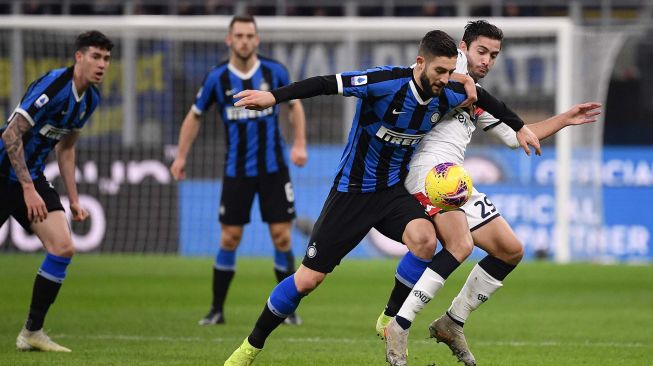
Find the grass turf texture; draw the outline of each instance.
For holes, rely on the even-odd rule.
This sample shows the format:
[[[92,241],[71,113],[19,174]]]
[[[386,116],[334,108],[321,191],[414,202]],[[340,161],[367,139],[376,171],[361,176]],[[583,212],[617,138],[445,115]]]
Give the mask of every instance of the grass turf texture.
[[[43,255],[2,254],[0,258],[0,365],[220,365],[250,331],[274,283],[271,259],[240,259],[226,306],[227,325],[202,327],[196,321],[207,312],[210,301],[211,259],[152,256],[79,255],[73,260],[58,300],[51,309],[45,327],[54,340],[74,350],[71,354],[22,353],[15,350],[14,342],[26,316],[34,276]],[[465,329],[472,350],[481,365],[653,365],[653,266],[609,266],[578,264],[561,266],[545,263],[524,263],[507,279],[504,288],[472,315]],[[374,334],[374,325],[392,286],[396,260],[361,261],[345,260],[315,293],[303,300],[298,312],[305,322],[301,327],[281,326],[270,338],[254,365],[384,365],[384,345]],[[409,365],[459,365],[445,346],[428,339],[427,323],[443,312],[462,285],[471,267],[466,264],[451,276],[445,287],[420,315],[411,329]]]

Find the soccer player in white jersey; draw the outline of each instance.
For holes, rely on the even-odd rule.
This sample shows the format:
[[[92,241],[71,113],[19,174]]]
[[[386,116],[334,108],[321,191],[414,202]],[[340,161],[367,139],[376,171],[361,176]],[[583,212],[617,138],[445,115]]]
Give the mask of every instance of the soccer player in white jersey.
[[[442,262],[446,268],[440,273],[429,268],[422,272],[411,265],[416,260],[409,253],[403,258],[398,267],[393,290],[385,310],[377,320],[377,333],[386,340],[387,360],[394,365],[405,365],[406,341],[410,325],[421,308],[434,297],[450,273],[471,254],[474,244],[489,253],[472,270],[466,282],[446,313],[431,323],[429,327],[430,334],[439,342],[446,343],[459,360],[468,366],[477,364],[468,347],[463,331],[463,326],[471,312],[485,302],[502,286],[502,282],[521,260],[523,255],[523,245],[486,195],[474,189],[470,200],[459,210],[445,212],[431,206],[424,192],[424,183],[427,172],[438,163],[447,162],[463,164],[465,151],[474,130],[479,128],[493,135],[509,147],[515,149],[519,147],[515,132],[493,116],[477,108],[472,119],[466,109],[458,108],[440,121],[421,141],[410,163],[410,170],[405,182],[406,189],[422,203],[434,220],[437,234],[444,247],[436,256],[446,254],[450,259]],[[456,72],[470,75],[476,82],[485,77],[493,66],[501,48],[503,36],[502,30],[483,20],[468,23],[460,45]],[[575,106],[566,112],[543,121],[528,125],[530,129],[541,141],[567,126],[595,122],[600,103],[586,103]]]

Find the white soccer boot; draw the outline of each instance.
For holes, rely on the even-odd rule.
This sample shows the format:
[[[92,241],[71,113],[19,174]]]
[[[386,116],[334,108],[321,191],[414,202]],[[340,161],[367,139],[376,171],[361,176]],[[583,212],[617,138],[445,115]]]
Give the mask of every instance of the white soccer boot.
[[[409,331],[401,328],[394,318],[393,318],[384,329],[386,348],[386,361],[392,366],[407,366],[407,344]]]
[[[457,358],[461,362],[466,366],[476,366],[476,361],[467,344],[462,327],[456,323],[445,313],[439,318],[432,322],[429,327],[429,331],[432,338],[435,338],[438,343],[442,342],[446,344]]]
[[[56,343],[50,339],[48,335],[43,332],[43,330],[31,331],[23,328],[20,332],[16,340],[16,346],[19,351],[27,351],[34,350],[50,352],[71,352],[71,350]]]

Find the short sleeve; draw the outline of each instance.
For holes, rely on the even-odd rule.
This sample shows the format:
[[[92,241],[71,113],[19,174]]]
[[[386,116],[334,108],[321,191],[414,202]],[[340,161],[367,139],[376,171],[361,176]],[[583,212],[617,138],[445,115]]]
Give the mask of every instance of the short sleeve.
[[[214,70],[207,74],[204,80],[202,85],[196,95],[195,102],[192,107],[193,112],[199,115],[203,114],[216,100],[216,90],[218,89],[218,85],[219,81],[217,72]]]

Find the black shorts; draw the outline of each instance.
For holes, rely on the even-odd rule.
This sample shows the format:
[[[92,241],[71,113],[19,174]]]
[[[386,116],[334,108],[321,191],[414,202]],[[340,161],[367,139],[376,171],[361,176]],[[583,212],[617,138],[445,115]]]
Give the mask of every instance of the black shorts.
[[[295,218],[294,194],[289,176],[288,169],[284,168],[276,173],[264,175],[257,177],[224,177],[219,213],[220,222],[227,225],[236,225],[241,226],[250,222],[250,212],[255,194],[258,193],[261,216],[263,221],[270,223],[288,222]]]
[[[27,208],[24,200],[22,187],[19,183],[0,178],[0,206],[0,227],[11,215],[26,230],[31,233],[31,223],[28,219],[27,212]],[[49,183],[43,175],[33,181],[36,190],[43,200],[49,213],[58,210],[64,211],[59,195],[50,182]]]
[[[303,262],[306,267],[322,273],[330,273],[340,262],[365,236],[373,227],[386,236],[401,243],[405,228],[410,221],[421,218],[431,221],[423,207],[400,183],[386,190],[369,193],[352,193],[340,192],[332,188],[312,232],[310,241]]]

